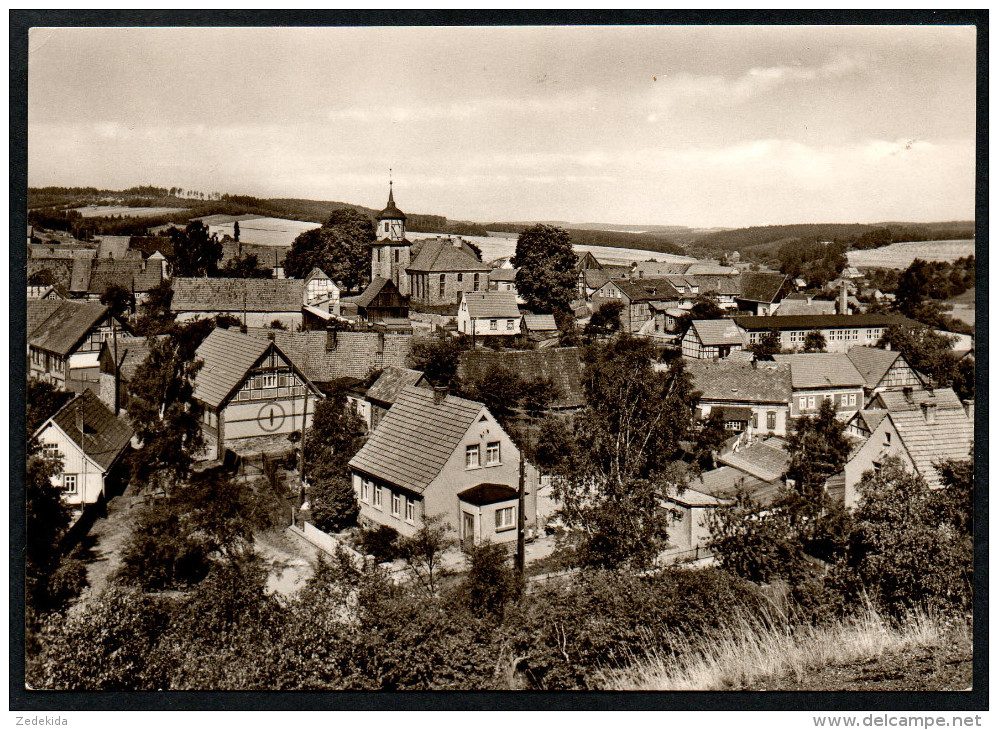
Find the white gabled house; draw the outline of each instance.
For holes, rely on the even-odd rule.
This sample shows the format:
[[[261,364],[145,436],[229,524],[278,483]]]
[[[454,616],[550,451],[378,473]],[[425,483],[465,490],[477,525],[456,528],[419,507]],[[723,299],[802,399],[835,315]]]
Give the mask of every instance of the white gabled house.
[[[521,333],[522,317],[517,304],[515,294],[511,292],[465,292],[460,303],[457,318],[458,331],[467,335],[490,336],[517,336]]]

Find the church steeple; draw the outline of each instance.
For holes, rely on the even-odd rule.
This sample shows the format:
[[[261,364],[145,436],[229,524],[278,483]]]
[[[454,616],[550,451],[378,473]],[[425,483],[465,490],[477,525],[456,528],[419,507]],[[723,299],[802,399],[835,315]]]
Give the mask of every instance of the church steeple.
[[[387,206],[377,215],[378,225],[378,237],[383,240],[400,241],[405,240],[405,223],[407,216],[395,205],[392,180],[390,179],[390,188]]]

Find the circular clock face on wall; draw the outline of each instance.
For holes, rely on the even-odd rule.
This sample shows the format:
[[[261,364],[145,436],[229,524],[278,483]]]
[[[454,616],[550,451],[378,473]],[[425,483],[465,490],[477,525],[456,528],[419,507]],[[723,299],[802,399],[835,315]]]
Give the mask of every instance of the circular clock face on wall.
[[[283,407],[278,402],[268,402],[261,406],[257,416],[258,423],[263,430],[269,432],[277,431],[283,425],[286,416]]]

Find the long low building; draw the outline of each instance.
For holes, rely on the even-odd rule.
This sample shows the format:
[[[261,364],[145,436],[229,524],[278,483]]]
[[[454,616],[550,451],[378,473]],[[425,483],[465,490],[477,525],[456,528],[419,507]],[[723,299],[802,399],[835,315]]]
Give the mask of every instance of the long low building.
[[[172,282],[173,294],[171,308],[179,322],[200,318],[205,319],[221,314],[227,314],[238,318],[247,327],[266,327],[276,319],[292,330],[297,329],[303,322],[303,307],[306,302],[305,281],[300,279],[260,279],[175,277]]]
[[[801,350],[808,333],[818,331],[825,338],[827,352],[845,353],[854,345],[875,345],[883,336],[889,326],[897,324],[912,326],[921,326],[916,322],[900,315],[882,314],[869,314],[847,315],[838,314],[834,315],[754,316],[735,317],[734,321],[746,335],[750,345],[760,342],[765,335],[774,330],[779,334],[781,348],[788,350]]]

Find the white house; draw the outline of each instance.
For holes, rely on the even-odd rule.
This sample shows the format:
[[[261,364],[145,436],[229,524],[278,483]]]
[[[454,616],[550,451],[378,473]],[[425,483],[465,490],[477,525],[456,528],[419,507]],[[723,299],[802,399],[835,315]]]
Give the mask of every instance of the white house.
[[[521,331],[522,317],[516,302],[515,294],[511,292],[464,292],[458,312],[457,319],[458,330],[463,334],[485,336],[518,336]]]
[[[114,415],[92,391],[88,390],[72,399],[35,432],[44,456],[61,460],[61,472],[53,478],[53,484],[62,488],[64,502],[80,507],[96,503],[118,484],[116,471],[133,435],[132,428]]]

